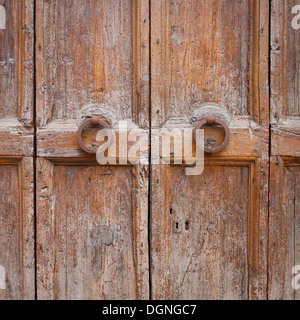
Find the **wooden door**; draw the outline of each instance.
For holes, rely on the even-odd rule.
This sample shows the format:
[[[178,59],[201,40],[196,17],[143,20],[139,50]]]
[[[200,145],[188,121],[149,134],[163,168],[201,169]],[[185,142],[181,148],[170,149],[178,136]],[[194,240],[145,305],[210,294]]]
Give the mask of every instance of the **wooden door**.
[[[112,122],[125,119],[148,130],[149,123],[149,10],[147,1],[99,0],[82,1],[36,1],[36,66],[37,186],[37,299],[149,299],[148,250],[148,168],[140,165],[99,166],[95,156],[89,156],[79,147],[76,137],[78,126],[93,110],[105,110],[107,116]],[[84,134],[86,144],[96,139],[92,132],[87,130]]]
[[[33,0],[24,1],[0,1],[1,15],[0,40],[0,97],[1,101],[0,114],[0,221],[0,299],[14,300],[19,299],[35,299],[35,289],[34,276],[35,272],[34,253],[34,132],[33,124],[34,120],[34,39]]]
[[[157,299],[265,299],[267,295],[268,210],[269,104],[268,69],[269,44],[269,2],[264,0],[258,1],[205,0],[201,1],[169,1],[153,0],[151,4],[151,118],[153,127],[169,126],[175,117],[182,129],[192,124],[191,116],[205,103],[216,103],[230,114],[231,138],[227,149],[213,156],[205,156],[205,172],[199,176],[186,176],[184,166],[152,166],[151,183],[151,258],[152,298]],[[206,134],[205,141],[210,138],[217,141],[221,138],[211,131]]]
[[[0,125],[0,299],[282,299],[300,299],[299,292],[292,287],[295,266],[300,265],[299,174],[300,156],[299,53],[300,30],[291,27],[296,0],[150,0],[5,0],[0,1],[0,88],[1,92]],[[153,161],[160,130],[192,130],[204,115],[219,117],[227,123],[231,134],[228,146],[219,153],[205,156],[204,173],[192,176],[186,174],[189,163],[176,164],[177,154],[173,152],[171,164]],[[95,156],[83,151],[77,141],[77,131],[83,121],[94,115],[103,116],[117,134],[122,121],[126,121],[130,128],[145,130],[149,139],[148,165],[142,162],[134,164],[118,155],[115,163],[99,165]],[[205,143],[218,146],[225,137],[221,127],[205,127]],[[97,130],[88,127],[82,135],[86,146],[94,146]]]
[[[270,231],[269,250],[270,254],[269,271],[270,286],[269,293],[270,299],[300,299],[300,292],[292,286],[293,278],[299,275],[300,265],[300,177],[300,77],[300,59],[299,55],[300,41],[300,25],[299,21],[300,3],[296,1],[273,1],[272,6],[271,71],[271,126],[272,124],[270,171]],[[298,5],[298,10],[292,9]]]

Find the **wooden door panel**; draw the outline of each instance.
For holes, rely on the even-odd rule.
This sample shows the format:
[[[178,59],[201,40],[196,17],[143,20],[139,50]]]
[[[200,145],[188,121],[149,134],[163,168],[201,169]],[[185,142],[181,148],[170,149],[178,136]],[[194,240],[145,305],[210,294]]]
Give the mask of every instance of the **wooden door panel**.
[[[300,73],[299,68],[300,58],[298,53],[299,51],[300,36],[299,31],[292,28],[292,21],[295,16],[292,12],[292,8],[298,3],[292,0],[286,0],[284,1],[273,1],[272,6],[272,14],[271,18],[272,24],[272,35],[271,40],[272,48],[272,70],[272,94],[271,115],[272,123],[276,124],[288,119],[285,118],[299,117],[300,113],[299,97],[300,93],[299,89]]]
[[[192,177],[184,176],[184,167],[168,166],[152,166],[151,181],[151,223],[152,229],[151,246],[152,258],[151,265],[153,298],[176,299],[206,299],[210,298],[263,299],[267,297],[268,203],[269,106],[268,75],[268,59],[269,1],[151,1],[151,112],[152,128],[169,127],[174,123],[181,129],[193,126],[195,121],[192,116],[206,103],[216,103],[231,116],[230,126],[231,136],[228,147],[217,155],[205,155],[205,169],[201,176]],[[173,232],[175,223],[181,223],[182,233]],[[239,239],[229,250],[232,237]],[[223,138],[216,128],[215,139]],[[211,129],[206,132],[206,138],[215,130]],[[184,230],[187,221],[190,229]],[[228,240],[228,248],[222,247]]]
[[[96,108],[104,110],[114,118],[113,126],[118,126],[118,121],[127,120],[137,127],[149,128],[149,12],[148,3],[141,1],[40,1],[36,3],[37,35],[36,47],[37,79],[37,153],[38,157],[37,178],[37,277],[38,299],[149,299],[148,232],[148,166],[136,165],[99,166],[95,156],[87,155],[79,146],[76,137],[79,124]],[[95,130],[86,130],[83,135],[86,143],[95,142]]]
[[[300,115],[300,85],[300,74],[299,65],[300,61],[299,52],[300,35],[299,30],[293,29],[291,24],[292,20],[295,16],[292,12],[295,2],[291,0],[274,1],[272,8],[272,20],[271,55],[271,81],[272,85],[271,106],[272,142],[272,155],[291,156],[300,157],[300,123],[299,119]]]
[[[159,193],[164,192],[165,201],[154,208],[158,215],[154,217],[153,228],[152,242],[154,247],[153,256],[157,264],[153,265],[155,278],[154,283],[159,284],[156,297],[160,299],[171,297],[175,299],[248,299],[248,257],[247,247],[249,214],[249,183],[251,167],[235,165],[231,166],[213,165],[206,165],[204,174],[199,177],[186,177],[184,168],[174,168],[166,167],[164,171],[160,173],[162,180],[167,180],[165,192],[159,188]],[[170,245],[168,258],[160,261],[156,258],[164,248],[166,244]],[[162,274],[156,274],[155,269],[158,268],[164,270]],[[159,235],[165,227],[163,241]],[[164,219],[158,219],[159,214],[163,215]],[[238,190],[233,182],[239,183]],[[159,205],[165,210],[158,210]],[[169,215],[163,214],[169,210]]]
[[[35,265],[34,260],[34,222],[33,199],[33,162],[31,157],[18,157],[14,158],[10,157],[5,158],[1,157],[0,162],[0,188],[1,192],[0,207],[1,216],[0,217],[0,245],[1,249],[0,254],[0,265],[5,268],[5,284],[0,291],[0,300],[15,300],[34,299],[35,291],[34,275],[35,273],[34,269]]]
[[[0,38],[0,192],[0,299],[81,299],[149,299],[150,293],[154,299],[299,299],[299,292],[292,288],[293,268],[300,263],[299,181],[300,177],[300,86],[299,55],[300,31],[292,28],[294,0],[244,0],[240,1],[220,0],[187,1],[177,0],[55,1],[11,0],[0,2],[6,12],[6,21],[1,21]],[[227,113],[231,136],[228,147],[217,155],[205,155],[205,170],[200,176],[185,176],[186,165],[164,165],[121,164],[99,166],[94,156],[87,155],[79,147],[76,136],[79,125],[96,110],[107,116],[116,131],[121,120],[127,120],[132,127],[152,131],[153,142],[158,128],[189,129],[195,125],[198,112],[204,103],[217,104]],[[206,138],[223,139],[223,133],[217,128],[206,129]],[[95,130],[84,131],[84,141],[91,146],[95,140]],[[34,198],[36,198],[36,276],[35,269]],[[269,66],[269,45],[271,41],[271,53]],[[151,239],[147,231],[150,223]]]
[[[33,74],[34,66],[33,55],[34,27],[33,17],[34,9],[32,0],[17,1],[11,0],[1,4],[6,15],[6,20],[1,23],[2,27],[0,31],[0,88],[1,96],[0,119],[0,186],[1,191],[0,210],[0,265],[1,271],[0,299],[16,300],[31,299],[35,298],[34,268],[35,264],[34,257],[34,176],[33,157],[34,153],[33,138],[33,83]]]
[[[299,196],[300,163],[298,158],[278,157],[272,157],[271,162],[271,179],[270,184],[271,188],[270,199],[270,272],[270,282],[269,299],[299,300],[300,298],[298,291],[294,290],[292,286],[292,281],[296,274],[291,273],[295,266],[300,264],[300,227],[299,223],[300,219]]]
[[[140,268],[147,269],[146,265],[140,265],[134,234],[138,232],[142,226],[147,226],[147,221],[143,222],[138,216],[134,189],[138,195],[138,189],[135,189],[135,174],[130,166],[126,167],[102,167],[94,165],[62,164],[40,159],[38,163],[38,192],[40,196],[38,209],[39,241],[38,254],[39,268],[38,272],[39,280],[39,299],[136,299],[145,288],[137,288],[137,281],[141,279]],[[145,247],[147,239],[143,239]],[[48,184],[51,175],[51,185]]]
[[[300,95],[299,87],[300,73],[299,65],[300,59],[299,55],[300,31],[292,28],[292,20],[295,16],[292,12],[292,8],[298,3],[294,1],[288,0],[284,1],[273,1],[271,21],[272,28],[271,33],[271,90],[271,155],[270,178],[270,214],[269,267],[269,299],[277,299],[300,300],[299,291],[292,289],[292,279],[297,275],[292,272],[295,266],[300,265],[299,220],[299,181],[300,141],[300,109],[299,105]]]
[[[152,122],[154,126],[163,124],[172,117],[190,117],[197,104],[207,102],[216,102],[227,108],[232,116],[250,116],[256,123],[269,123],[268,100],[260,99],[268,92],[268,79],[267,64],[268,50],[265,49],[268,44],[268,38],[265,33],[268,28],[268,1],[229,1],[225,0],[203,1],[154,1],[151,9],[153,29],[151,33],[152,49],[151,57],[153,78],[151,83],[152,93]],[[258,14],[264,12],[263,17]],[[263,46],[259,51],[259,44]]]
[[[132,84],[133,80],[131,14],[131,1],[125,1],[87,1],[42,1],[37,7],[37,19],[41,26],[38,30],[37,42],[38,66],[38,113],[37,118],[39,126],[44,126],[54,121],[63,120],[69,121],[76,119],[77,113],[89,103],[106,103],[123,119],[130,118],[132,114]]]
[[[6,2],[4,6],[6,14],[6,28],[0,30],[1,42],[0,54],[1,58],[0,72],[1,78],[0,84],[1,92],[1,105],[0,115],[1,119],[5,118],[17,120],[25,126],[31,126],[33,121],[33,31],[33,0],[27,0],[20,3],[12,0]]]
[[[147,46],[149,49],[147,29],[149,23],[147,6],[137,1],[87,1],[70,1],[65,2],[57,1],[43,1],[37,4],[37,21],[41,26],[37,31],[37,42],[36,46],[37,60],[37,125],[42,128],[61,125],[62,131],[69,125],[74,124],[80,111],[89,104],[101,104],[105,106],[121,119],[128,119],[133,118],[138,124],[147,126],[148,120],[148,60]]]
[[[268,182],[267,161],[262,161],[258,158],[249,158],[237,160],[231,158],[222,157],[214,159],[206,159],[205,170],[201,176],[189,177],[185,176],[185,168],[179,167],[157,167],[151,171],[156,180],[152,180],[152,196],[159,200],[152,202],[152,235],[151,239],[152,257],[152,283],[155,289],[153,293],[156,299],[247,299],[262,298],[266,291],[266,274],[267,260],[266,256],[267,234],[267,204],[268,190],[265,186]],[[204,243],[210,250],[204,251]],[[226,241],[230,242],[224,248]],[[186,266],[187,261],[192,263]],[[232,247],[230,241],[235,243]]]

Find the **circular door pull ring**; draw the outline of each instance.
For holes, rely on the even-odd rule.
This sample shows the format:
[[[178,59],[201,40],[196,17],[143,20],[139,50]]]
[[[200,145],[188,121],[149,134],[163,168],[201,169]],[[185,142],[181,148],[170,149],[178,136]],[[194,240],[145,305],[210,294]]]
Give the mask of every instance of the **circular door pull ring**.
[[[100,152],[104,152],[108,149],[111,144],[113,140],[113,136],[111,131],[111,127],[110,125],[101,118],[97,116],[94,116],[84,121],[79,128],[77,132],[77,139],[80,146],[86,153],[91,154],[95,154],[99,151]],[[91,126],[90,125],[94,127],[98,125],[99,126],[104,129],[110,129],[110,130],[107,130],[108,134],[108,139],[106,143],[102,146],[99,148],[95,147],[91,148],[87,147],[83,142],[82,138],[82,134],[83,130],[89,126]]]
[[[202,129],[201,128],[205,125],[209,125],[211,126],[216,124],[221,126],[224,128],[225,134],[225,138],[222,144],[216,147],[211,146],[211,147],[204,146],[204,151],[209,154],[213,154],[218,153],[225,149],[227,146],[229,142],[230,138],[230,130],[226,122],[222,120],[218,119],[213,116],[207,116],[209,117],[203,119],[199,121],[195,128],[196,129],[194,133],[194,138],[197,144],[196,134],[196,130]],[[203,149],[203,146],[197,145],[199,148]]]

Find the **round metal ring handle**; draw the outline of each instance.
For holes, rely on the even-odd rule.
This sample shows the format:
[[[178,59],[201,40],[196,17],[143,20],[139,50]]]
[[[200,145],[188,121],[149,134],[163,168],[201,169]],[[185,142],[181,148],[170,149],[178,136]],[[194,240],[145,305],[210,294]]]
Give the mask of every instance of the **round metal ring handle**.
[[[113,136],[111,130],[107,130],[108,134],[108,139],[104,145],[99,148],[96,147],[92,148],[87,147],[83,142],[82,137],[82,133],[84,129],[91,125],[92,126],[99,126],[104,129],[111,129],[111,126],[106,122],[99,117],[98,116],[94,116],[84,121],[79,128],[77,132],[77,139],[80,146],[85,152],[91,154],[95,154],[99,151],[100,152],[105,152],[109,147],[112,143],[113,139]]]
[[[202,129],[201,128],[205,125],[212,125],[216,124],[221,126],[224,128],[225,134],[225,138],[222,144],[216,147],[211,146],[211,147],[204,146],[204,150],[206,153],[213,154],[218,153],[225,149],[227,146],[229,142],[230,138],[230,130],[226,122],[222,120],[218,119],[213,116],[207,116],[209,117],[203,119],[199,121],[200,122],[195,126],[194,138],[197,143],[196,134],[196,130]],[[203,149],[203,147],[197,144],[199,148]]]

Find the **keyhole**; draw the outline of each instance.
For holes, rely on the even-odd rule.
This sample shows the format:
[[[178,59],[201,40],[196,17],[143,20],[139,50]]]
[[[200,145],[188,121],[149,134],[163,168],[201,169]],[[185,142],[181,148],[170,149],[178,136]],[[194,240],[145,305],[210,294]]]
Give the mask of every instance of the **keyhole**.
[[[180,234],[182,231],[182,224],[180,220],[176,220],[178,221],[173,221],[173,232],[177,234]]]
[[[0,30],[5,30],[6,28],[6,10],[3,5],[0,5]]]

